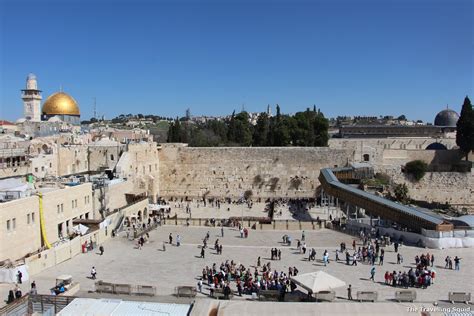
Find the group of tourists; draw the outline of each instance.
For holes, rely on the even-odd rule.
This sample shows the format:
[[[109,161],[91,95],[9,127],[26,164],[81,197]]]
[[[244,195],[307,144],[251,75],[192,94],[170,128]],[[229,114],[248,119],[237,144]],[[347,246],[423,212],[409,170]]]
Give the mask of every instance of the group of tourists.
[[[434,284],[434,281],[436,274],[434,270],[429,270],[426,268],[411,268],[407,271],[401,272],[400,270],[398,273],[394,270],[393,272],[386,271],[384,276],[385,284],[394,286],[395,287],[405,287],[403,288],[413,287],[426,288],[432,284]]]
[[[282,293],[295,291],[296,285],[290,279],[291,276],[296,276],[299,272],[296,267],[290,267],[287,274],[283,272],[272,271],[270,262],[263,265],[260,270],[257,265],[253,271],[244,265],[233,261],[226,260],[225,262],[221,263],[219,268],[215,262],[212,267],[206,266],[202,271],[202,275],[201,279],[198,283],[198,290],[202,292],[202,280],[207,281],[210,291],[210,296],[213,296],[215,290],[220,288],[225,290],[226,286],[230,288],[230,282],[235,282],[238,295],[257,293],[261,290],[276,290]],[[260,263],[260,257],[256,260]]]
[[[460,260],[462,259],[457,256],[456,255],[454,259],[449,256],[448,255],[445,259],[445,269],[453,269],[453,262],[454,260],[454,264],[455,270],[460,270]]]
[[[271,260],[281,260],[281,250],[276,248],[272,248],[271,251]]]

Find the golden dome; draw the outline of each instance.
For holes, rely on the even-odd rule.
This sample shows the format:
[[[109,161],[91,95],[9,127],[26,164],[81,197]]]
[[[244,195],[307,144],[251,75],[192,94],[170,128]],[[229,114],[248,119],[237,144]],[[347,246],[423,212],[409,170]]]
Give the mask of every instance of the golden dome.
[[[76,101],[72,97],[67,94],[63,92],[57,92],[48,97],[44,103],[42,109],[42,114],[51,115],[75,115],[79,116],[80,114],[79,108]]]

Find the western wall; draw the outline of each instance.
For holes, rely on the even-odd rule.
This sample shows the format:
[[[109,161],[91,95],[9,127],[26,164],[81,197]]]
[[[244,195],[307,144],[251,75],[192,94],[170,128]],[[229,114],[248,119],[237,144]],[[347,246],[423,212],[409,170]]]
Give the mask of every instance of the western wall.
[[[183,144],[163,144],[159,151],[160,171],[160,195],[164,197],[198,197],[207,196],[240,198],[244,195],[246,191],[251,191],[254,197],[314,197],[319,183],[318,178],[320,169],[326,167],[344,166],[351,161],[352,152],[344,149],[333,149],[325,147],[310,148],[306,147],[284,147],[280,148],[264,147],[236,147],[196,148],[188,147]]]
[[[459,153],[455,150],[433,150],[417,149],[420,143],[426,144],[430,141],[422,140],[398,139],[396,148],[407,148],[403,144],[413,145],[414,149],[388,149],[385,140],[346,141],[329,144],[336,148],[320,147],[316,148],[292,147],[275,148],[267,147],[231,147],[197,148],[189,147],[185,144],[163,144],[158,150],[160,197],[224,197],[239,198],[251,192],[252,196],[260,198],[277,197],[289,198],[296,197],[314,197],[319,184],[318,177],[321,168],[343,166],[350,162],[363,161],[364,150],[360,151],[355,148],[373,148],[372,163],[376,172],[383,172],[390,175],[394,183],[407,183],[411,198],[431,202],[448,203],[459,208],[466,208],[472,212],[474,205],[474,172],[428,172],[420,182],[411,182],[402,172],[402,167],[406,162],[417,159],[424,160],[434,168],[442,169],[447,167],[451,161],[459,159]]]

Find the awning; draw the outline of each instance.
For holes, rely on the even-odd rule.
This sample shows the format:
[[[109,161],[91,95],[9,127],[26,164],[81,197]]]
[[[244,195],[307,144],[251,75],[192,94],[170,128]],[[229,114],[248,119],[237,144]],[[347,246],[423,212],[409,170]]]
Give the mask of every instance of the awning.
[[[325,272],[321,271],[317,271],[311,273],[301,274],[291,278],[296,284],[302,287],[311,293],[316,293],[320,291],[326,291],[345,286],[346,284],[345,282]]]

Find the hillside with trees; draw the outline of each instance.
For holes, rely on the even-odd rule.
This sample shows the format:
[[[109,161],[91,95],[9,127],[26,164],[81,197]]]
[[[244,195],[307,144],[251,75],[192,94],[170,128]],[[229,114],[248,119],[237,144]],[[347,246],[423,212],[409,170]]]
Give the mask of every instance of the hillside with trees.
[[[259,115],[255,125],[250,123],[249,114],[244,111],[236,114],[235,112],[229,117],[224,120],[213,119],[202,123],[192,122],[182,118],[176,118],[169,126],[167,142],[182,142],[194,147],[240,146],[327,146],[329,137],[328,132],[329,124],[323,113],[315,108],[291,115],[281,114],[279,105],[277,105],[275,116],[269,117],[267,113],[263,112]]]

